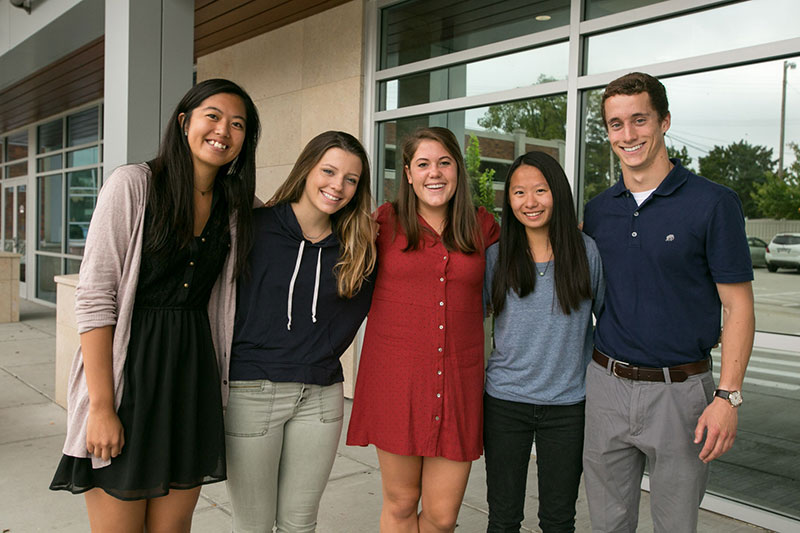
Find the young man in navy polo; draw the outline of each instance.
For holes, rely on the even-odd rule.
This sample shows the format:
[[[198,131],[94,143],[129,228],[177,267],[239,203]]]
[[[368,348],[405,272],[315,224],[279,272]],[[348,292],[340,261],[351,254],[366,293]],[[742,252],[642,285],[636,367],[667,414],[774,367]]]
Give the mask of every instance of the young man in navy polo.
[[[708,463],[731,449],[737,429],[737,408],[742,402],[741,387],[752,347],[754,332],[752,269],[740,200],[733,191],[689,172],[675,159],[669,160],[664,140],[671,121],[665,87],[653,76],[634,72],[609,83],[602,98],[603,117],[610,143],[622,166],[622,180],[586,204],[584,231],[598,243],[607,279],[604,309],[596,325],[594,355],[587,372],[586,421],[584,452],[585,482],[593,532],[636,531],[642,474],[646,458],[649,466],[652,518],[656,532],[696,532],[698,512],[708,477]],[[720,341],[720,311],[722,318],[720,381],[716,387],[711,372],[710,350]]]

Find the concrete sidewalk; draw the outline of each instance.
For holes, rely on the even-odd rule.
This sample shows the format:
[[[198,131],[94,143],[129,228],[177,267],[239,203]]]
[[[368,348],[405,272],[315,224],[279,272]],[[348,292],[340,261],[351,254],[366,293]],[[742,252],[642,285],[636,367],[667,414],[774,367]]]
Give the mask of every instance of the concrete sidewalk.
[[[21,323],[0,324],[0,533],[24,533],[40,531],[85,532],[89,530],[83,498],[66,493],[49,491],[48,486],[60,457],[65,432],[66,412],[54,402],[55,310],[22,300],[20,306]],[[321,505],[318,529],[319,533],[377,533],[381,501],[380,473],[374,449],[346,447],[341,440],[337,459]],[[230,506],[224,483],[204,486],[194,517],[193,531],[206,533],[230,531]],[[462,533],[478,533],[486,530],[487,513],[483,460],[474,463],[456,531]],[[705,533],[745,533],[765,530],[702,510],[698,530]],[[537,494],[535,468],[532,463],[529,475],[526,515],[523,531],[540,531],[536,525]],[[577,532],[590,531],[585,495],[581,491],[578,503]],[[648,493],[643,493],[639,532],[651,532]],[[351,402],[346,400],[345,429],[349,418]]]

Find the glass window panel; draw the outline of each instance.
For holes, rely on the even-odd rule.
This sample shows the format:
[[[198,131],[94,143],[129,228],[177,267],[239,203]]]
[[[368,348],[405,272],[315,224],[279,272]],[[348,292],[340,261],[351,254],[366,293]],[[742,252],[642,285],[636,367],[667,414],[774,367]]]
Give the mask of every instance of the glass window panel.
[[[6,150],[6,162],[28,157],[28,134],[27,130],[23,130],[7,137],[5,146]]]
[[[745,211],[747,235],[769,243],[777,233],[800,233],[796,198],[800,197],[800,155],[796,146],[800,141],[800,92],[787,90],[786,101],[784,178],[777,178],[777,157],[781,126],[780,111],[784,62],[780,60],[664,79],[670,103],[671,125],[666,137],[668,151],[700,175],[733,188],[741,197]],[[797,355],[790,352],[755,348],[742,386],[748,409],[740,411],[736,443],[721,461],[712,461],[708,492],[742,502],[800,520],[800,427],[796,406],[800,384],[796,367]],[[757,246],[750,251],[755,263],[753,285],[757,328],[761,331],[798,335],[800,278],[794,270],[767,271]],[[599,118],[600,90],[588,93],[583,137],[584,197],[589,198],[609,185],[619,173],[619,162],[614,162],[612,177],[608,174],[613,158]],[[800,85],[800,70],[787,71],[788,88]],[[716,349],[713,354],[715,378],[719,380],[720,354]],[[800,56],[789,60],[800,65]]]
[[[80,269],[81,260],[73,259],[65,259],[65,274],[78,274]]]
[[[54,121],[38,126],[37,131],[37,153],[41,154],[63,148],[63,120],[59,119]]]
[[[568,44],[566,42],[540,48],[438,70],[416,74],[393,80],[382,82],[380,90],[381,97],[380,110],[389,110],[407,106],[444,100],[452,98],[477,95],[509,89],[534,85],[545,82],[566,79],[568,62]]]
[[[800,3],[795,0],[761,0],[757,2],[742,2],[687,15],[590,37],[587,41],[586,73],[590,74],[627,69],[640,65],[646,65],[798,37],[797,22],[800,17]],[[732,28],[743,29],[747,31],[732,31]]]
[[[6,166],[5,173],[6,178],[12,178],[26,176],[28,173],[28,164],[26,160],[25,162],[13,164]]]
[[[67,117],[67,146],[75,146],[88,143],[93,142],[98,140],[98,108],[94,107]]]
[[[517,0],[466,1],[460,0],[411,0],[382,9],[381,47],[380,68],[384,69],[476,47],[569,24],[570,0],[553,0],[546,2],[528,2]]]
[[[98,162],[98,155],[99,151],[97,146],[87,148],[78,150],[67,153],[67,168],[89,165],[94,164]]]
[[[1,164],[6,161],[5,160],[5,146],[6,140],[4,137],[0,137],[0,164]],[[2,175],[0,175],[0,179],[2,179]]]
[[[37,258],[37,279],[36,296],[40,299],[56,303],[56,284],[53,277],[61,274],[62,259],[58,257],[43,256],[39,255]]]
[[[50,156],[42,157],[38,158],[37,163],[37,172],[44,172],[61,169],[62,167],[62,155],[60,154]]]
[[[17,216],[16,235],[15,234],[16,243],[15,252],[21,254],[20,265],[20,281],[25,282],[26,276],[25,276],[27,256],[26,255],[26,217],[25,213],[26,207],[26,185],[20,185],[16,187],[17,191],[17,199],[15,207]]]
[[[4,251],[13,251],[14,223],[14,188],[5,188],[3,198],[3,229]]]
[[[442,126],[451,129],[461,142],[464,152],[472,144],[481,164],[471,177],[474,186],[480,174],[493,171],[494,209],[501,207],[503,183],[508,169],[515,158],[528,151],[539,150],[547,152],[563,164],[564,158],[566,111],[566,95],[561,94],[542,98],[499,104],[491,106],[433,115],[407,118],[379,124],[379,140],[381,148],[379,155],[379,179],[377,195],[379,202],[394,200],[397,192],[398,180],[402,175],[402,139],[420,126]]]
[[[85,240],[92,214],[96,203],[97,191],[97,171],[93,169],[67,173],[68,187],[68,218],[67,253],[74,255],[82,255],[85,244]]]
[[[62,174],[38,177],[38,208],[37,249],[43,251],[62,252],[63,205],[62,192]]]
[[[618,13],[624,11],[663,2],[665,0],[586,0],[585,7],[585,19],[587,20]]]

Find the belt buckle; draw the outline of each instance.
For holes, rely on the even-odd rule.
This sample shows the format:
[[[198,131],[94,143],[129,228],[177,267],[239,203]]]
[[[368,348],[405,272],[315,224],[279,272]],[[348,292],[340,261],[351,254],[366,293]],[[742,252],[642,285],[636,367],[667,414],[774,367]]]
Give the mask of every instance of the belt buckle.
[[[627,379],[636,379],[638,372],[638,368],[633,366],[628,363],[615,359],[612,365],[612,372],[619,377]],[[620,374],[617,370],[618,366],[628,370],[628,375],[624,375]]]

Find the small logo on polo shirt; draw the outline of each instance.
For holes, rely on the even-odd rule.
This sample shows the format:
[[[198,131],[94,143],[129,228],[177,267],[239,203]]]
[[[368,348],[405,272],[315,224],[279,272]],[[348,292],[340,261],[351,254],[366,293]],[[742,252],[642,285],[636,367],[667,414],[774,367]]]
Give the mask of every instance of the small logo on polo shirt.
[[[667,242],[671,242],[675,240],[675,238],[673,234],[670,234],[666,236],[665,241]]]

